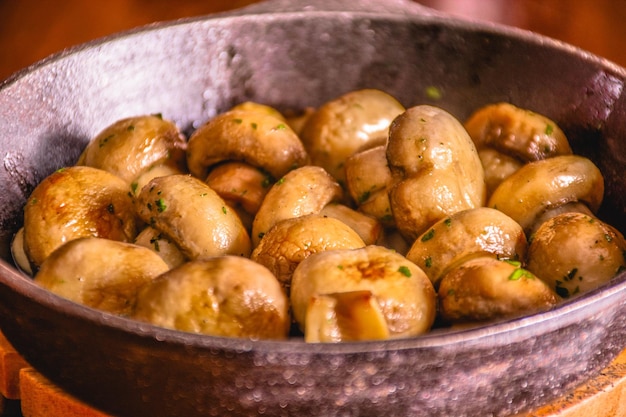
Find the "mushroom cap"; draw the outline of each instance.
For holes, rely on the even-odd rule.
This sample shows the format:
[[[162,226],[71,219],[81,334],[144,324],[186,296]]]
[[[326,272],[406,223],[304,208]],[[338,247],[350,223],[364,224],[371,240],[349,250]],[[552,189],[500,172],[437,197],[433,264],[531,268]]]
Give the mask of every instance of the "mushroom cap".
[[[284,339],[287,335],[290,324],[287,298],[277,280],[267,268],[246,258],[234,256],[222,256],[208,259],[188,262],[161,275],[158,279],[143,287],[138,296],[134,318],[163,327],[182,331],[221,336],[272,339]]]
[[[438,292],[441,317],[445,320],[454,323],[495,321],[502,319],[523,316],[547,310],[554,306],[560,301],[560,297],[543,281],[528,271],[521,268],[519,263],[498,260],[490,256],[484,256],[471,259],[457,266],[442,277]]]
[[[155,253],[147,248],[128,243],[93,237],[86,237],[73,240],[61,246],[47,258],[34,278],[35,282],[62,297],[87,306],[119,315],[129,315],[134,308],[137,293],[141,287],[169,269],[168,265]]]
[[[389,139],[387,147],[387,157],[393,180],[389,194],[390,202],[397,228],[411,242],[438,220],[459,211],[484,205],[486,190],[482,165],[473,142],[459,121],[444,109],[426,105],[420,105],[408,109],[393,121],[389,130]]]
[[[347,158],[357,152],[386,142],[389,125],[394,118],[404,111],[404,107],[392,96],[382,91],[374,89],[364,89],[349,92],[322,105],[310,116],[301,131],[301,138],[311,158],[313,164],[323,167],[334,177],[341,182],[345,180],[344,165]]]
[[[278,222],[285,219],[317,213],[329,203],[340,200],[343,196],[343,190],[333,177],[319,166],[308,165],[289,172],[272,186],[266,195],[253,221],[251,239],[255,248],[264,235]]]
[[[485,207],[479,207],[458,212],[446,218],[440,220],[419,237],[415,241],[406,256],[410,260],[422,268],[436,287],[443,276],[453,268],[473,257],[490,255],[499,259],[524,260],[526,255],[527,245],[526,237],[520,225],[504,213],[494,209]]]
[[[141,191],[135,200],[137,213],[144,222],[157,229],[173,241],[188,259],[198,259],[227,254],[245,256],[249,256],[251,248],[249,235],[237,214],[219,195],[203,182],[189,175],[171,175],[152,179]]]
[[[267,267],[279,280],[289,295],[292,273],[299,263],[313,253],[337,249],[351,249],[364,247],[365,243],[354,230],[339,220],[317,214],[312,214],[304,216],[282,220],[269,230],[252,253],[251,259]]]
[[[180,173],[186,172],[185,159],[186,140],[175,124],[156,115],[147,115],[118,120],[104,129],[93,138],[80,156],[78,165],[84,165],[102,169],[120,177],[129,184],[136,180],[141,174],[158,165],[166,164],[174,168]]]
[[[136,218],[132,199],[128,185],[124,180],[104,170],[85,166],[73,166],[56,171],[40,182],[31,194],[24,208],[24,249],[32,264],[37,268],[51,252],[66,242],[79,237],[93,236],[128,242],[133,242],[137,232]]]
[[[626,267],[625,253],[626,243],[622,234],[613,227],[595,217],[580,213],[563,213],[544,222],[533,235],[528,249],[527,268],[543,280],[560,295],[564,298],[589,291],[607,282],[619,272]]]
[[[434,289],[429,279],[421,269],[401,255],[384,247],[371,245],[358,249],[330,250],[313,254],[302,261],[294,271],[290,295],[294,317],[301,327],[306,327],[305,319],[311,299],[316,296],[359,291],[368,291],[373,294],[387,323],[390,338],[407,337],[421,334],[429,331],[435,319],[436,307],[436,298]]]
[[[294,168],[306,165],[308,161],[308,155],[300,139],[284,120],[273,115],[255,110],[240,110],[234,109],[216,116],[199,128],[191,135],[187,147],[187,162],[190,172],[195,176],[203,180],[207,177],[210,167],[224,161],[242,161],[268,172],[275,178],[280,178]]]
[[[586,204],[593,213],[597,212],[603,199],[604,189],[604,182],[602,174],[595,164],[587,158],[577,155],[563,155],[528,163],[510,176],[499,185],[489,199],[488,206],[500,210],[518,222],[527,234],[532,229],[537,218],[546,211],[574,202],[581,202]]]

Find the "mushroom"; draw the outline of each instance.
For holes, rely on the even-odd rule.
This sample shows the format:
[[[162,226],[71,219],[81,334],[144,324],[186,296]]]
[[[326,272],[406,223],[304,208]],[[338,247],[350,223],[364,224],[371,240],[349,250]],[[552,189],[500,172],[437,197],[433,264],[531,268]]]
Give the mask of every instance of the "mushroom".
[[[528,315],[550,309],[560,301],[560,297],[543,281],[527,270],[521,267],[521,262],[514,261],[499,260],[491,256],[475,257],[463,263],[452,269],[442,277],[438,292],[440,314],[443,320],[450,323],[465,323],[486,322]]]
[[[502,102],[484,106],[475,111],[466,121],[464,125],[475,144],[477,148],[485,170],[485,177],[489,195],[495,189],[500,182],[527,162],[541,160],[560,155],[571,155],[572,151],[566,136],[556,123],[543,115]]]
[[[138,181],[145,183],[153,176],[162,175],[164,171],[169,174],[186,172],[185,159],[186,140],[175,124],[164,119],[159,115],[146,115],[122,119],[108,126],[92,139],[82,153],[77,164],[103,169],[121,178],[134,189],[139,189]]]
[[[227,162],[216,166],[216,167],[210,171],[206,179],[206,183],[236,211],[244,224],[247,230],[251,229],[253,219],[257,212],[271,185],[271,180],[268,175],[259,169],[248,164],[240,162]]]
[[[189,175],[171,175],[153,179],[144,187],[136,198],[136,209],[139,216],[144,222],[158,230],[174,243],[188,259],[192,260],[227,254],[245,256],[249,256],[251,251],[249,235],[235,211],[214,191],[202,181]]]
[[[524,260],[527,248],[527,242],[526,237],[520,225],[504,213],[484,206],[455,213],[450,216],[440,220],[419,237],[415,241],[405,257],[423,269],[437,288],[441,279],[447,272],[468,260],[475,257],[488,255],[501,260]]]
[[[271,272],[261,265],[246,258],[231,256],[221,256],[186,263],[163,274],[157,279],[143,287],[138,295],[134,318],[162,327],[183,331],[210,335],[262,339],[286,339],[290,323],[288,312],[288,301],[280,285]]]
[[[442,109],[427,105],[420,105],[408,109],[394,120],[390,127],[386,154],[392,178],[389,194],[390,202],[396,226],[400,232],[411,243],[435,222],[456,212],[484,205],[486,191],[482,166],[473,142],[459,121],[449,113]]]
[[[270,113],[244,107],[243,109],[234,109],[218,115],[196,130],[190,137],[187,148],[187,161],[190,172],[199,179],[205,180],[210,170],[214,165],[227,161],[238,161],[247,163],[268,173],[275,179],[280,178],[292,169],[306,165],[308,161],[308,156],[300,139],[284,120]]]
[[[24,250],[35,271],[53,251],[64,243],[79,237],[93,236],[128,242],[133,242],[137,232],[137,225],[135,212],[127,184],[120,178],[104,170],[85,166],[74,166],[58,170],[41,181],[31,194],[24,208]]]
[[[316,341],[363,340],[372,334],[368,331],[363,335],[355,333],[354,329],[362,325],[361,312],[369,318],[382,317],[371,325],[379,328],[373,334],[381,336],[388,334],[389,339],[415,336],[429,331],[434,321],[436,310],[436,297],[434,289],[429,279],[421,269],[401,255],[384,247],[371,245],[358,249],[331,250],[315,253],[300,262],[293,274],[290,298],[295,319],[305,333],[305,341]],[[307,322],[307,317],[315,319],[328,318],[330,323]],[[350,300],[358,301],[357,305],[353,306],[342,304]],[[324,311],[309,311],[321,307]],[[348,316],[341,311],[353,311]],[[387,329],[381,332],[380,327]],[[346,319],[353,316],[353,320]],[[347,293],[353,293],[350,297]]]
[[[322,105],[310,116],[303,127],[300,135],[314,165],[321,166],[342,184],[345,180],[344,165],[346,159],[356,152],[382,144],[386,142],[389,125],[394,118],[404,111],[404,107],[392,96],[382,91],[374,89],[364,89],[349,92]]]
[[[34,279],[36,283],[56,294],[75,302],[110,313],[127,316],[133,312],[137,293],[141,287],[169,269],[167,264],[151,250],[133,244],[94,237],[76,238],[64,244],[54,251],[42,264]]]
[[[597,212],[603,199],[604,187],[604,181],[600,171],[593,162],[583,156],[573,155],[563,155],[526,164],[501,183],[489,199],[488,206],[500,210],[518,222],[524,230],[527,236],[531,236],[541,222],[546,220],[551,216],[566,211],[579,211],[589,214]]]
[[[150,249],[156,253],[166,262],[170,269],[185,263],[187,259],[178,246],[169,238],[160,231],[151,226],[147,226],[139,233],[135,240],[134,244]]]
[[[381,145],[354,154],[348,158],[345,163],[346,188],[359,210],[375,218],[384,226],[390,228],[395,226],[394,218],[391,209],[388,192],[389,187],[392,181],[391,173],[388,165],[385,145]]]
[[[252,253],[251,259],[267,267],[277,278],[284,288],[287,295],[290,293],[291,279],[293,272],[299,263],[313,253],[329,250],[340,249],[351,249],[364,247],[365,243],[353,229],[340,220],[318,214],[311,214],[280,221],[269,230]]]
[[[542,223],[532,237],[528,251],[527,268],[543,280],[563,298],[587,292],[605,283],[626,267],[626,243],[622,234],[613,227],[594,217],[583,213],[572,212],[560,214]]]

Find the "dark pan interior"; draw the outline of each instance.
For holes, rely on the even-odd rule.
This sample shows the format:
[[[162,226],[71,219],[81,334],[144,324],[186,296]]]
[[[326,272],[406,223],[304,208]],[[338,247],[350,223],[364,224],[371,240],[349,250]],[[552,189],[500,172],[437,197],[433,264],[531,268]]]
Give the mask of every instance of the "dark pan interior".
[[[244,100],[259,101],[286,110],[315,106],[346,91],[375,87],[391,93],[406,106],[425,103],[441,106],[461,119],[483,104],[505,100],[555,119],[568,136],[575,151],[594,160],[605,176],[606,193],[600,216],[625,232],[626,101],[623,95],[625,70],[571,47],[521,31],[430,16],[410,14],[309,12],[227,16],[164,24],[106,39],[60,54],[15,75],[0,86],[0,147],[3,163],[0,167],[0,233],[4,263],[0,263],[0,328],[28,360],[52,380],[91,403],[117,415],[185,416],[204,415],[396,415],[508,415],[546,403],[600,370],[626,345],[624,315],[626,290],[620,276],[609,286],[547,313],[486,328],[400,341],[325,346],[305,345],[299,341],[276,343],[205,337],[158,329],[75,305],[41,290],[10,266],[8,243],[21,224],[22,205],[36,184],[55,169],[73,164],[89,139],[112,121],[135,114],[160,113],[190,132],[212,116]],[[436,101],[426,93],[432,86],[442,93]]]

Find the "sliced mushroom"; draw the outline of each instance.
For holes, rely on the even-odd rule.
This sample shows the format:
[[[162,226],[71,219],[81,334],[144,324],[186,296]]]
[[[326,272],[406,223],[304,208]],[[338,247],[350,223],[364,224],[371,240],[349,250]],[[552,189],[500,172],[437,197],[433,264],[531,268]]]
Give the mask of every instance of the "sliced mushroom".
[[[440,314],[443,320],[451,323],[486,322],[527,315],[548,310],[554,306],[560,301],[560,297],[543,281],[527,270],[521,267],[520,262],[498,260],[491,256],[472,258],[450,270],[441,280],[438,292],[440,309]]]
[[[317,213],[325,206],[331,202],[338,201],[343,198],[343,190],[333,177],[320,167],[309,165],[291,171],[277,181],[267,193],[253,221],[251,239],[255,248],[263,236],[277,223],[282,220]]]
[[[30,196],[24,208],[24,249],[35,270],[51,252],[66,242],[79,237],[93,236],[128,242],[133,242],[137,232],[137,223],[132,198],[129,194],[128,184],[118,177],[106,171],[86,166],[75,166],[61,169],[50,175],[40,182]]]
[[[467,120],[464,125],[474,142],[479,152],[485,171],[485,176],[488,187],[488,193],[491,194],[503,179],[527,162],[541,160],[560,155],[571,155],[572,151],[567,138],[556,122],[540,114],[503,102],[484,106],[473,113]]]
[[[500,210],[518,222],[523,228],[527,236],[531,236],[538,225],[538,218],[544,221],[553,213],[561,213],[565,205],[570,205],[571,209],[575,209],[574,203],[583,203],[588,209],[584,211],[597,212],[603,198],[604,188],[604,182],[602,174],[592,161],[584,157],[576,155],[564,155],[529,163],[525,165],[501,183],[489,199],[488,206]]]
[[[410,260],[423,269],[437,288],[441,279],[447,272],[473,257],[489,255],[502,260],[524,260],[527,248],[527,242],[526,237],[520,225],[504,213],[494,209],[485,207],[479,207],[458,212],[436,223],[419,237],[415,241],[406,256]]]
[[[244,162],[271,174],[275,178],[280,178],[292,169],[306,165],[308,161],[308,156],[302,143],[299,138],[288,125],[283,118],[279,118],[272,114],[256,110],[244,109],[229,110],[215,117],[199,128],[191,135],[187,148],[187,161],[190,172],[198,178],[205,180],[212,166],[225,161],[237,161]]]
[[[168,265],[155,253],[146,248],[128,243],[93,237],[75,239],[59,247],[44,261],[35,277],[35,282],[56,294],[75,302],[104,311],[125,316],[131,314],[135,306],[138,289],[169,269]]]
[[[595,217],[580,213],[563,213],[548,220],[541,225],[534,234],[529,247],[527,268],[542,279],[563,298],[587,292],[607,282],[626,267],[626,243],[622,234],[616,229]]]
[[[154,168],[165,165],[170,172],[177,173],[186,173],[185,158],[186,140],[175,124],[156,115],[146,115],[119,120],[107,127],[92,139],[79,158],[78,165],[84,165],[102,169],[122,178],[129,185],[135,183],[141,175],[150,172],[155,176],[158,172]]]
[[[326,251],[313,254],[302,261],[295,270],[292,278],[291,299],[294,317],[306,334],[308,325],[306,319],[312,300],[321,296],[331,296],[337,300],[333,308],[347,310],[351,307],[339,304],[344,300],[355,299],[351,297],[339,297],[338,294],[351,293],[362,291],[371,292],[384,318],[390,338],[410,337],[427,332],[433,324],[436,310],[436,296],[431,282],[421,269],[398,253],[380,246],[367,246],[360,249],[351,249]],[[350,324],[330,327],[335,329],[350,328]],[[352,332],[349,340],[363,339]],[[347,317],[336,310],[335,316]],[[337,340],[336,336],[328,335],[331,341]],[[318,328],[319,322],[313,327]],[[333,302],[326,305],[333,306]],[[315,339],[320,338],[318,333]]]
[[[356,152],[386,143],[389,125],[394,118],[404,111],[404,107],[393,97],[386,93],[375,89],[364,89],[350,92],[343,95],[322,105],[308,119],[301,132],[301,137],[310,156],[312,163],[322,167],[341,183],[345,180],[344,166],[346,159]]]
[[[269,230],[251,255],[251,259],[265,266],[276,276],[283,286],[287,295],[290,293],[291,280],[293,272],[299,263],[313,253],[329,250],[340,249],[352,249],[364,247],[365,243],[355,231],[343,222],[333,218],[323,216],[319,214],[312,214],[304,216],[282,220]]]
[[[387,157],[393,180],[389,194],[390,202],[396,225],[398,229],[408,241],[412,242],[435,222],[456,212],[484,205],[486,190],[482,165],[473,142],[459,121],[449,113],[442,109],[426,105],[420,105],[408,109],[394,120],[389,129],[389,140],[387,146]]]
[[[227,254],[245,256],[249,256],[251,249],[249,235],[237,214],[219,195],[203,182],[188,175],[172,175],[155,178],[144,187],[136,198],[137,213],[144,222],[158,230],[174,242],[187,258],[192,260]]]
[[[288,301],[280,285],[271,272],[261,265],[245,258],[232,256],[223,256],[209,259],[189,262],[167,272],[141,290],[137,298],[137,305],[134,318],[166,328],[189,332],[220,336],[271,339],[286,339],[290,323],[288,312]]]

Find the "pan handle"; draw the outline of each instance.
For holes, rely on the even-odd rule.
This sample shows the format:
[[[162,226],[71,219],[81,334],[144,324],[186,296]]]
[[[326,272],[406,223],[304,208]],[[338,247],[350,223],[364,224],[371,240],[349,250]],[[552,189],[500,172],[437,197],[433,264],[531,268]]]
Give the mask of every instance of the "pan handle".
[[[411,0],[266,0],[243,8],[228,14],[257,14],[291,12],[313,12],[317,11],[348,12],[353,12],[370,13],[379,15],[383,14],[433,16],[441,16],[442,14],[430,8]]]

